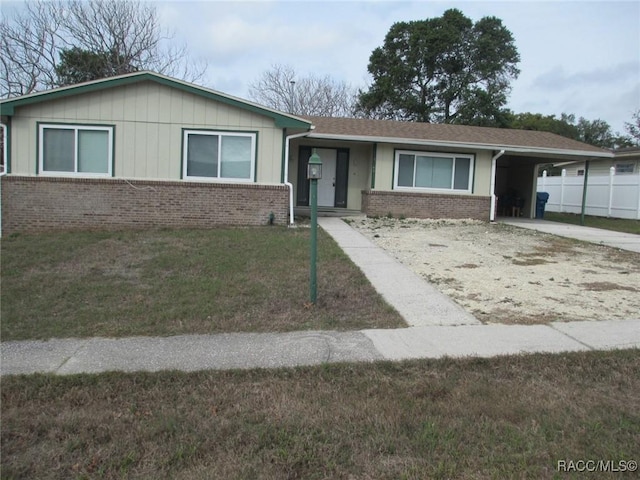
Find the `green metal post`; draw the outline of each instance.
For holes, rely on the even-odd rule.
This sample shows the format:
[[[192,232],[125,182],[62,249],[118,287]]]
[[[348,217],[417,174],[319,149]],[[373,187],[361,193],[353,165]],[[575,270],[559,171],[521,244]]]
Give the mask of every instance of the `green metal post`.
[[[317,179],[311,179],[310,192],[311,220],[311,230],[310,253],[310,302],[315,305],[317,298],[317,273],[316,269],[317,255]]]
[[[310,263],[310,302],[315,305],[317,298],[317,275],[316,271],[317,253],[317,199],[318,179],[322,177],[322,162],[315,149],[309,160],[307,176],[310,181],[310,197],[311,219]]]
[[[583,226],[585,225],[585,215],[586,203],[587,191],[587,187],[589,168],[589,160],[585,160],[585,165],[583,191],[581,213],[580,225]]]

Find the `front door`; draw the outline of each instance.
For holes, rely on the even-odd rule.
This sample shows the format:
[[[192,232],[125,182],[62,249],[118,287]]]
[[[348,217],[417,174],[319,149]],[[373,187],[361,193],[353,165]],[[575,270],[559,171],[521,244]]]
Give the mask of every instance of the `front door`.
[[[318,180],[318,207],[335,207],[336,165],[336,149],[316,149],[317,153],[320,157],[322,162],[322,178]]]
[[[318,183],[318,207],[330,207],[347,208],[349,149],[316,148],[316,152],[320,157],[323,165],[322,170],[323,174]],[[312,147],[301,146],[299,151],[297,195],[297,206],[309,206],[309,181],[306,177],[308,162],[312,152]]]

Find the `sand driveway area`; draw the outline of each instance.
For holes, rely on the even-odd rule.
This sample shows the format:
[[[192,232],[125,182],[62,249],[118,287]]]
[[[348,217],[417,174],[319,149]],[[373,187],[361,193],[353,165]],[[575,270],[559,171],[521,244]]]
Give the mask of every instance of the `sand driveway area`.
[[[484,323],[535,324],[557,321],[626,319],[640,318],[640,254],[574,240],[498,223],[492,224],[470,220],[430,220],[379,218],[359,218],[348,220],[351,225],[387,252],[449,296]]]

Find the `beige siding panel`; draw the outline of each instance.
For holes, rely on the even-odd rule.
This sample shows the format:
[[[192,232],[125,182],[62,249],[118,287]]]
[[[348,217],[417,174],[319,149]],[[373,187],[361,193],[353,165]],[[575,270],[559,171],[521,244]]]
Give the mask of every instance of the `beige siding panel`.
[[[195,104],[195,98],[193,95],[187,94],[183,92],[176,92],[180,94],[182,105],[182,116],[179,121],[183,124],[195,124],[194,116]]]
[[[112,103],[112,108],[113,120],[117,121],[121,121],[125,120],[126,107],[127,103],[125,99],[125,89],[114,89],[116,90],[104,91],[103,94],[103,98],[108,102]]]
[[[257,181],[264,183],[279,183],[281,175],[282,132],[270,118],[150,82],[141,83],[18,108],[12,122],[12,173],[30,175],[35,174],[37,131],[36,122],[53,122],[115,125],[115,177],[147,179],[163,179],[176,180],[181,178],[181,156],[182,132],[184,128],[215,130],[230,130],[258,132],[258,154]]]
[[[394,147],[390,144],[379,144],[377,151],[375,187],[376,190],[391,191],[393,184]]]
[[[277,177],[277,182],[279,182],[280,172],[279,166],[280,162],[275,162],[275,157],[278,153],[280,149],[276,148],[273,135],[258,135],[257,144],[257,159],[258,163],[257,170],[257,182],[262,183],[268,183],[270,182],[277,183],[273,180]]]
[[[160,120],[160,108],[159,104],[160,98],[159,85],[150,85],[148,92],[147,117],[146,121],[154,123],[158,123]]]
[[[488,151],[479,151],[476,155],[474,178],[474,190],[472,194],[486,196],[491,195],[490,189],[491,177],[491,162],[492,154]]]
[[[206,124],[206,102],[204,102],[200,99],[196,99],[194,106],[194,114],[193,123],[197,124],[202,125]]]
[[[36,148],[35,135],[31,132],[36,130],[36,123],[30,119],[20,118],[19,119],[14,117],[12,121],[11,132],[12,139],[11,156],[12,154],[11,172],[15,174],[31,175],[35,175],[36,171],[36,161],[37,155]]]
[[[155,178],[149,168],[149,159],[147,155],[149,142],[147,137],[146,124],[139,122],[135,122],[134,124],[127,127],[135,132],[134,147],[135,162],[134,173],[135,178]]]
[[[92,117],[89,113],[90,107],[89,103],[94,101],[93,99],[99,98],[99,96],[82,96],[77,99],[76,112],[76,119],[79,121],[85,121]]]
[[[105,92],[100,92],[100,94],[95,96],[96,100],[93,105],[97,110],[97,118],[101,121],[114,121],[113,108],[114,102],[110,101],[110,99],[106,97]]]
[[[137,94],[134,89],[131,93],[131,103],[135,109],[133,113],[136,122],[157,121],[154,119],[150,119],[148,110],[149,94],[152,92],[149,92],[145,95]]]
[[[357,145],[349,148],[349,161],[347,203],[347,209],[361,210],[362,190],[367,190],[370,186],[370,175],[372,159],[372,146],[368,145]]]
[[[157,124],[157,134],[158,138],[157,142],[158,148],[156,152],[155,151],[158,166],[157,173],[157,178],[180,178],[180,163],[171,162],[172,155],[165,154],[165,152],[172,152],[172,129],[170,125],[164,124]],[[180,155],[180,151],[178,150],[178,156]],[[172,166],[174,167],[172,171]]]

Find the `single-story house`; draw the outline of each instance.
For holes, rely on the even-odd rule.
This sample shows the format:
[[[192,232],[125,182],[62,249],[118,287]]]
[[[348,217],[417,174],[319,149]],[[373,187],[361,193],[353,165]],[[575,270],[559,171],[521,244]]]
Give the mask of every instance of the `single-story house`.
[[[636,174],[640,173],[640,147],[627,147],[611,150],[614,158],[601,158],[589,162],[589,175],[609,175],[612,167],[615,175]],[[585,161],[572,161],[554,164],[554,166],[566,171],[566,176],[583,176],[585,173]]]
[[[1,121],[6,134],[4,174],[0,180],[2,192],[2,226],[4,232],[81,228],[112,228],[154,226],[193,226],[283,224],[292,223],[294,208],[303,213],[309,202],[309,186],[305,169],[314,148],[323,161],[323,176],[318,185],[318,200],[321,210],[411,217],[495,219],[497,200],[507,194],[519,196],[524,217],[535,215],[537,165],[544,163],[613,157],[608,151],[546,132],[363,119],[302,117],[280,112],[236,97],[151,72],[138,72],[0,101]]]

